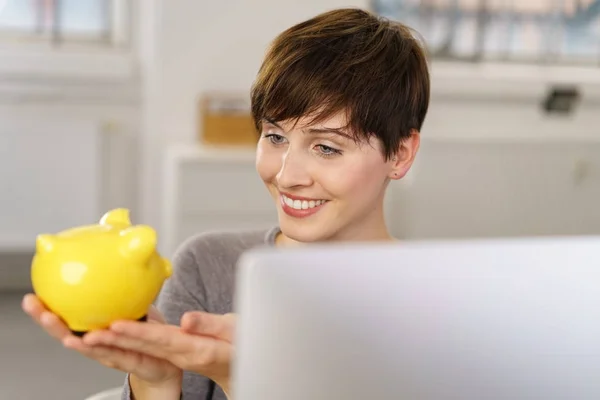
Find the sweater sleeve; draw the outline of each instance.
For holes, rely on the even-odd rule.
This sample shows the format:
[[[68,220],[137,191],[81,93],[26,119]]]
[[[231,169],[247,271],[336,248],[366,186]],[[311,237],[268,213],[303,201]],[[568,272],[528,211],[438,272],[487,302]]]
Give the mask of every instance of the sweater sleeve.
[[[198,246],[205,247],[206,243],[201,243],[207,239],[196,237],[185,242],[175,253],[172,259],[173,274],[165,283],[155,302],[156,307],[162,314],[168,324],[179,325],[182,315],[189,311],[206,311],[206,291],[200,275],[201,271],[197,254]],[[211,400],[215,387],[214,383],[207,378],[192,372],[184,371],[182,388],[183,398],[191,398],[199,400]],[[129,380],[127,374],[121,398],[123,400],[133,400]]]

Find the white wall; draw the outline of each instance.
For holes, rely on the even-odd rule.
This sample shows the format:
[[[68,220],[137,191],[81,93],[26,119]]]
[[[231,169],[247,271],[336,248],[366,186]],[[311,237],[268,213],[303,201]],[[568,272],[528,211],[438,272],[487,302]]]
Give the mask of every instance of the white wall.
[[[222,90],[248,92],[268,44],[280,32],[293,24],[329,9],[343,6],[368,7],[368,0],[301,0],[289,1],[267,0],[207,1],[189,0],[172,0],[166,1],[150,0],[143,11],[142,20],[145,82],[143,135],[146,140],[143,165],[142,192],[143,219],[160,230],[160,194],[162,189],[161,174],[161,151],[167,142],[196,140],[198,124],[197,105],[198,96],[205,91]]]
[[[137,134],[139,130],[139,105],[135,103],[121,102],[112,99],[112,103],[81,99],[76,100],[44,99],[33,96],[22,98],[18,101],[0,91],[0,193],[0,215],[2,222],[0,229],[0,248],[21,247],[28,248],[32,237],[41,231],[53,231],[66,228],[73,224],[90,223],[89,218],[98,218],[106,208],[118,205],[135,209],[137,200],[135,168],[138,157],[136,146]],[[73,185],[73,189],[65,190],[68,185]]]
[[[415,177],[407,188],[393,196],[391,224],[394,232],[406,239],[470,238],[561,235],[600,235],[600,214],[596,211],[600,200],[600,138],[592,141],[561,139],[540,140],[529,138],[453,139],[424,139],[414,172]]]

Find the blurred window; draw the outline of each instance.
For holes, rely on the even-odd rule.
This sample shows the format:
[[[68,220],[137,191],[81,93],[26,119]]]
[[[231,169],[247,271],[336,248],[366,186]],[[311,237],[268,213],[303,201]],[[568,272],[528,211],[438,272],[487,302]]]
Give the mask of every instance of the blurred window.
[[[27,42],[46,41],[54,44],[67,43],[76,43],[101,45],[114,47],[127,45],[129,38],[129,24],[128,14],[130,5],[128,0],[0,0],[0,41]]]
[[[540,63],[581,64],[591,64],[600,66],[600,0],[524,0],[520,1],[508,0],[373,0],[374,10],[384,16],[407,24],[419,32],[434,57],[443,59],[520,61]]]

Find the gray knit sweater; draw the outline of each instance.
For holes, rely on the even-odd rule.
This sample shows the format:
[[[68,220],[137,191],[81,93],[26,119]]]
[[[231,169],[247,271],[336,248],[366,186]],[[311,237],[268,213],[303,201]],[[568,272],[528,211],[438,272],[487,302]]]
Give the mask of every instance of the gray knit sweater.
[[[156,301],[157,308],[164,316],[169,324],[179,325],[182,315],[186,312],[196,310],[219,314],[233,312],[232,306],[235,280],[235,270],[238,259],[245,251],[256,247],[274,245],[279,229],[273,228],[269,230],[253,231],[206,233],[195,236],[185,242],[178,250],[172,259],[173,267],[173,274],[166,282]],[[226,396],[220,388],[207,378],[185,370],[182,390],[184,399],[197,400],[226,400]],[[132,398],[127,378],[122,395],[122,400],[128,400]]]

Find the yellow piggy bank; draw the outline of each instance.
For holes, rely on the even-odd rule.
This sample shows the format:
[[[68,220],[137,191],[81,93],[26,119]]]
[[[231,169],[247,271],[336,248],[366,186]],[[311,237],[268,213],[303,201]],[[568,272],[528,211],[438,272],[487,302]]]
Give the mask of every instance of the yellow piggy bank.
[[[98,224],[73,228],[53,235],[48,234],[38,235],[36,242],[36,249],[31,268],[31,277],[34,291],[47,308],[60,317],[74,333],[80,336],[91,330],[107,328],[113,321],[120,319],[145,320],[147,312],[160,290],[165,280],[171,276],[172,270],[170,262],[159,255],[156,249],[157,236],[153,228],[143,225],[131,226],[127,209],[116,209],[105,214]]]

